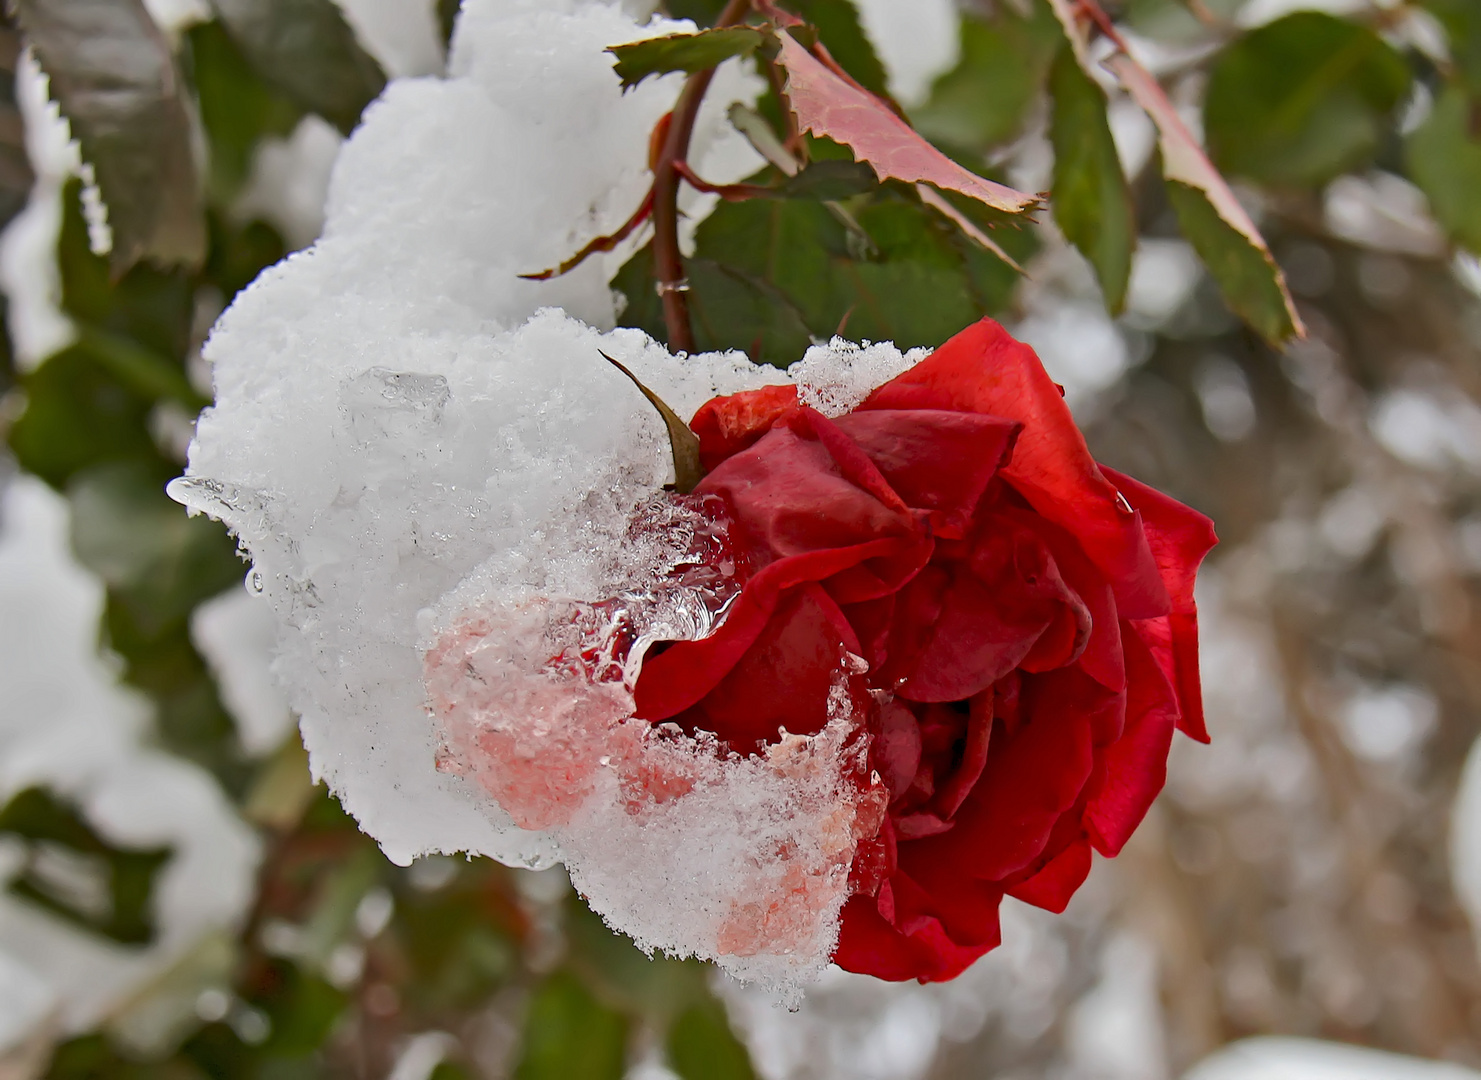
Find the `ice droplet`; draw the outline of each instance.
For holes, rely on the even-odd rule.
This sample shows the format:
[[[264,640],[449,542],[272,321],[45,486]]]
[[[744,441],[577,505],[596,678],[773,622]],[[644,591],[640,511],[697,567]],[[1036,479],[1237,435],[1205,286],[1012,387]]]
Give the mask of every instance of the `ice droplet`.
[[[261,572],[254,567],[247,576],[245,583],[248,592],[254,595],[260,595],[264,592],[265,586],[264,580]]]

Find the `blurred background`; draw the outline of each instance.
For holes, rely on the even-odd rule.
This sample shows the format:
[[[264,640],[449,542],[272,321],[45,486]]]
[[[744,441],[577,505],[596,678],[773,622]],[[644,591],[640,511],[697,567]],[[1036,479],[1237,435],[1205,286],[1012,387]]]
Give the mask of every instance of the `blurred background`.
[[[1179,230],[1159,174],[1154,128],[1107,76],[1102,88],[1139,235],[1124,311],[1110,316],[1094,272],[1049,222],[999,239],[1028,273],[930,240],[848,254],[892,285],[862,310],[901,345],[934,344],[984,312],[1032,342],[1065,390],[1097,456],[1212,515],[1222,539],[1199,582],[1211,747],[1176,744],[1167,791],[1119,860],[1101,862],[1063,917],[1005,902],[1002,946],[949,985],[891,985],[834,971],[794,1014],[696,964],[646,958],[587,911],[558,869],[536,873],[443,856],[394,867],[310,778],[293,719],[270,674],[273,619],[247,592],[231,538],[165,497],[211,384],[199,347],[219,311],[264,268],[317,237],[334,154],[388,77],[440,76],[457,6],[441,0],[154,0],[135,1],[27,0],[0,33],[0,287],[6,299],[0,412],[0,1077],[461,1078],[1174,1080],[1481,1077],[1481,753],[1481,433],[1481,84],[1481,4],[1473,0],[1132,0],[1107,7],[1263,228],[1311,333],[1278,352],[1239,323]],[[1043,0],[808,0],[797,5],[859,81],[886,83],[923,132],[959,159],[1030,191],[1049,188],[1054,164],[1045,83],[1063,39]],[[142,126],[61,121],[46,87],[86,87],[101,41],[165,70]],[[185,186],[101,205],[97,189],[135,156],[181,162]],[[699,227],[699,255],[718,257],[748,204],[729,204]],[[668,12],[705,22],[717,5],[673,0]],[[633,291],[628,322],[656,329]]]

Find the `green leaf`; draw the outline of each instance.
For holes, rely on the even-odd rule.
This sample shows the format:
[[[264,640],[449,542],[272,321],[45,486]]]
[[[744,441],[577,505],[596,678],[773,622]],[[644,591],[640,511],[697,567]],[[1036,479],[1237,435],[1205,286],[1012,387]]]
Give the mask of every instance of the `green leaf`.
[[[807,326],[791,301],[771,284],[735,266],[703,258],[688,260],[686,271],[690,285],[689,304],[697,348],[702,351],[741,349],[755,362],[785,366],[801,356],[811,342]],[[667,341],[667,332],[661,305],[654,290],[651,244],[631,258],[613,281],[613,287],[625,294],[629,302],[620,322],[643,329],[658,340]]]
[[[450,46],[454,32],[457,18],[460,10],[460,0],[436,0],[436,13],[441,39],[446,47]]]
[[[667,1043],[669,1066],[684,1080],[754,1080],[756,1075],[746,1048],[734,1034],[722,1005],[707,994],[705,999],[683,1012],[670,1027]]]
[[[638,949],[630,938],[612,930],[573,892],[565,902],[563,927],[567,941],[569,966],[602,1002],[625,1013],[643,1016],[655,1023],[665,1023],[699,999],[707,998],[705,965],[694,959],[681,961],[660,955],[649,956]]]
[[[620,78],[623,90],[639,85],[647,76],[678,71],[692,73],[714,67],[732,57],[751,53],[765,41],[765,36],[758,28],[735,26],[718,29],[704,30],[697,33],[669,35],[611,47],[607,51],[615,56],[614,69]]]
[[[193,292],[189,275],[178,269],[168,272],[147,264],[138,265],[116,280],[110,273],[108,261],[92,253],[88,245],[88,229],[80,208],[80,184],[73,180],[63,191],[63,218],[56,252],[61,280],[63,309],[79,323],[133,340],[140,346],[168,358],[183,373],[182,358],[188,348],[193,314]]]
[[[741,349],[756,361],[784,367],[800,358],[812,340],[827,340],[837,332],[855,340],[895,341],[902,348],[937,345],[977,318],[1004,310],[1016,282],[1016,272],[962,234],[957,227],[916,201],[885,189],[857,212],[858,223],[870,241],[868,253],[824,204],[808,200],[758,200],[721,204],[697,229],[695,258],[688,265],[695,328],[701,349]],[[651,252],[646,247],[624,267],[612,284],[629,299],[620,321],[664,340],[666,332],[652,277]],[[1028,231],[998,230],[998,237],[1020,257],[1026,257],[1035,241]],[[962,213],[987,217],[974,201],[962,197],[957,204]]]
[[[1186,234],[1205,261],[1223,293],[1227,303],[1272,342],[1278,344],[1286,337],[1302,337],[1306,332],[1281,272],[1256,224],[1203,151],[1154,76],[1129,55],[1119,51],[1103,62],[1157,127],[1162,172],[1170,198]],[[1088,44],[1067,0],[1051,0],[1056,14],[1083,67],[1088,63]]]
[[[21,871],[10,882],[7,890],[77,925],[123,944],[145,944],[154,937],[150,902],[157,875],[172,854],[168,847],[124,848],[110,845],[76,812],[42,788],[32,787],[15,794],[0,812],[0,832],[25,842],[26,856]]]
[[[832,57],[855,81],[874,94],[888,97],[888,78],[887,73],[861,23],[857,9],[852,0],[791,0],[785,6],[797,14],[817,32],[818,38]]]
[[[822,201],[838,201],[874,191],[880,186],[873,169],[866,164],[852,160],[834,159],[813,162],[785,181],[776,191],[776,197],[807,199]]]
[[[917,131],[937,143],[981,153],[1014,139],[1024,127],[1030,106],[1036,100],[1060,37],[1054,21],[1044,4],[1033,4],[1031,18],[1020,18],[1009,4],[996,4],[989,19],[963,14],[960,27],[961,57],[954,68],[937,79],[927,102],[910,112]]]
[[[662,6],[673,19],[689,19],[702,28],[712,26],[725,7],[725,0],[667,0]]]
[[[183,621],[195,604],[240,582],[243,568],[223,527],[203,516],[189,517],[165,495],[159,470],[147,462],[115,461],[85,469],[72,478],[66,489],[72,514],[72,543],[79,560],[127,599],[136,617],[149,627],[162,628],[172,622]]]
[[[621,1015],[601,1005],[574,976],[567,972],[556,972],[535,991],[526,1016],[521,1059],[514,1073],[515,1080],[619,1080],[624,1075],[628,1024]]]
[[[355,127],[365,106],[380,93],[386,78],[375,60],[362,48],[334,0],[211,0],[217,15],[248,61],[265,81],[348,134]]]
[[[249,175],[253,152],[263,137],[289,135],[305,111],[285,93],[270,86],[253,69],[220,22],[213,21],[192,26],[186,36],[192,62],[192,74],[210,152],[208,191],[217,206],[229,207]]]
[[[1223,52],[1212,69],[1204,110],[1206,133],[1211,158],[1222,170],[1277,186],[1318,186],[1344,172],[1363,166],[1372,160],[1393,112],[1408,90],[1412,78],[1404,60],[1371,29],[1319,12],[1301,10],[1252,31]]]
[[[1438,18],[1447,31],[1452,58],[1464,84],[1473,96],[1481,97],[1481,7],[1472,0],[1421,0],[1422,5]]]
[[[1071,47],[1066,43],[1051,68],[1049,82],[1053,103],[1050,134],[1055,153],[1052,198],[1053,215],[1061,230],[1095,268],[1109,311],[1118,313],[1124,305],[1136,235],[1135,209],[1107,119],[1107,100],[1103,91],[1082,69]]]
[[[145,257],[166,264],[198,264],[205,255],[206,239],[189,108],[182,94],[183,80],[163,36],[141,0],[12,0],[16,17],[50,80],[50,91],[80,142],[83,159],[92,165],[113,235],[111,265],[117,275]]]
[[[102,461],[133,458],[154,459],[158,456],[146,425],[153,403],[124,384],[84,346],[75,345],[48,359],[41,367],[22,378],[26,406],[9,431],[9,444],[20,466],[60,489],[77,471]]]
[[[1166,183],[1169,199],[1175,209],[1182,232],[1193,246],[1217,283],[1229,307],[1272,344],[1277,346],[1295,334],[1296,330],[1278,269],[1270,256],[1253,245],[1248,238],[1224,220],[1200,188],[1170,178]]]
[[[1409,136],[1405,150],[1409,174],[1425,193],[1436,218],[1454,240],[1475,252],[1481,252],[1481,141],[1476,121],[1481,110],[1461,86],[1453,85],[1442,91],[1426,121]]]

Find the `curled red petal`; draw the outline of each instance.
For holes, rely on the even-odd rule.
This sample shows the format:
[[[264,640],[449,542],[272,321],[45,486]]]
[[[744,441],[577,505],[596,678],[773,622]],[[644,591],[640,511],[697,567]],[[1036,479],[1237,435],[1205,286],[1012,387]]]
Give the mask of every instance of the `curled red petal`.
[[[797,407],[797,389],[793,384],[768,386],[712,399],[697,411],[689,425],[699,438],[701,463],[707,473],[712,471],[728,458],[753,445],[772,428],[775,423]]]
[[[1159,628],[1147,623],[1147,638],[1178,692],[1178,728],[1199,742],[1209,742],[1202,702],[1196,607],[1194,596],[1196,574],[1206,554],[1217,542],[1212,522],[1206,516],[1128,476],[1107,469],[1108,474],[1143,516],[1149,544],[1171,599],[1171,611]]]
[[[1091,867],[1091,847],[1083,838],[1072,843],[1047,862],[1038,872],[1008,889],[1007,893],[1017,899],[1057,914],[1063,912],[1072,896],[1084,882]]]
[[[1156,617],[1169,611],[1169,600],[1140,519],[1095,462],[1058,389],[1031,348],[1013,338],[994,320],[984,319],[955,336],[918,364],[872,392],[860,410],[937,408],[977,412],[1022,424],[1012,456],[1001,474],[1043,517],[1078,536],[1086,553],[1112,586],[1122,618]]]
[[[1128,623],[1123,627],[1128,669],[1128,686],[1125,728],[1120,738],[1102,751],[1102,776],[1085,809],[1084,821],[1098,850],[1109,858],[1119,853],[1165,784],[1168,756],[1179,706],[1174,691],[1139,631],[1138,624]]]

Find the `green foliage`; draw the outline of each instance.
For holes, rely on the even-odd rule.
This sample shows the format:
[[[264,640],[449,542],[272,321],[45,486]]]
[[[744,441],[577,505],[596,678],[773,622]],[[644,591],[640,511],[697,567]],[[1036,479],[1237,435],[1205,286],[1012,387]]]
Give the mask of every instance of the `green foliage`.
[[[620,1080],[624,1072],[628,1024],[620,1014],[600,1004],[573,974],[564,971],[555,973],[536,989],[529,1005],[524,1029],[522,1055],[514,1074],[515,1080]]]
[[[1412,81],[1405,61],[1371,29],[1319,12],[1302,10],[1254,30],[1223,52],[1212,69],[1205,105],[1205,126],[1211,158],[1222,170],[1278,186],[1316,186],[1372,160],[1391,115]]]
[[[713,67],[730,58],[751,53],[763,43],[764,34],[752,27],[736,26],[702,31],[692,34],[678,34],[646,39],[634,43],[614,46],[607,50],[615,56],[614,69],[620,78],[624,90],[637,85],[650,75],[678,72],[692,73]]]
[[[1294,328],[1282,289],[1278,270],[1270,257],[1253,246],[1247,238],[1223,220],[1202,191],[1191,185],[1171,180],[1166,185],[1169,199],[1176,213],[1182,231],[1208,268],[1230,308],[1272,344],[1277,345],[1291,337]]]
[[[155,933],[149,904],[155,878],[172,854],[168,847],[129,849],[108,844],[77,812],[40,787],[21,790],[0,811],[0,834],[25,842],[25,859],[20,872],[9,882],[8,891],[85,929],[125,945],[147,944]]]
[[[1406,160],[1412,177],[1425,193],[1436,218],[1454,240],[1476,252],[1481,252],[1481,150],[1481,129],[1476,122],[1481,108],[1459,85],[1453,85],[1442,91],[1426,121],[1410,135],[1406,147]]]
[[[1421,0],[1422,4],[1440,20],[1448,34],[1451,56],[1464,85],[1473,97],[1481,97],[1481,8],[1471,0]]]
[[[786,180],[776,192],[776,197],[810,199],[822,201],[840,201],[858,195],[873,192],[879,185],[873,170],[866,164],[852,160],[851,154],[848,159],[838,158],[814,161]]]
[[[854,213],[869,251],[827,206],[811,200],[755,200],[720,205],[697,230],[695,258],[687,263],[695,328],[699,349],[739,349],[757,361],[784,367],[800,358],[812,340],[826,340],[841,332],[854,339],[892,340],[902,347],[936,344],[983,315],[1003,308],[1017,275],[935,213],[901,194],[883,188],[877,198],[865,201]],[[626,264],[613,283],[629,300],[621,321],[663,339],[666,334],[661,308],[652,287],[651,254],[646,248]],[[1021,246],[1029,234],[999,230],[1005,242]]]
[[[218,17],[251,66],[268,82],[307,110],[315,112],[347,134],[354,128],[365,106],[378,95],[386,80],[377,62],[361,47],[334,0],[211,0]]]
[[[1053,104],[1049,135],[1055,151],[1052,206],[1055,220],[1069,241],[1076,246],[1096,270],[1108,309],[1118,313],[1124,304],[1136,239],[1135,210],[1107,119],[1105,94],[1081,68],[1068,43],[1063,45],[1050,71],[1049,83]]]
[[[689,19],[701,28],[712,26],[725,6],[725,0],[665,0],[663,6],[671,16],[677,19]]]
[[[442,40],[445,45],[450,45],[454,33],[457,17],[460,7],[460,0],[436,0],[436,14]]]
[[[910,113],[914,125],[923,135],[944,146],[982,152],[1011,140],[1021,132],[1030,108],[1038,96],[1061,36],[1046,4],[1035,3],[1028,17],[1020,16],[1012,4],[994,4],[989,17],[963,14],[960,27],[962,55],[955,68],[938,78],[926,103]]]
[[[667,1045],[670,1068],[683,1080],[754,1080],[755,1074],[747,1051],[734,1034],[722,1006],[712,999],[690,1007],[678,1016],[670,1028]]]
[[[305,110],[289,96],[263,82],[219,21],[192,26],[186,35],[193,79],[210,151],[209,193],[217,205],[226,205],[236,195],[249,172],[253,150],[263,136],[285,136],[291,132]]]

